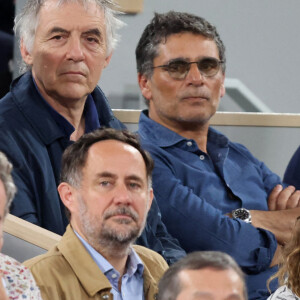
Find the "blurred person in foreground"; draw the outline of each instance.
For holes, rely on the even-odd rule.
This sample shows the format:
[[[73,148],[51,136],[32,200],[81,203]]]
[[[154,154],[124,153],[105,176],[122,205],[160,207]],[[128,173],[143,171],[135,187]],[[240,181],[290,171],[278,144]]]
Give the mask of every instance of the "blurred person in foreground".
[[[247,291],[243,273],[235,261],[228,255],[222,252],[212,251],[200,251],[191,253],[171,266],[164,274],[159,283],[159,291],[157,300],[200,300],[204,299],[219,300],[247,300]]]
[[[26,299],[37,300],[42,299],[39,290],[29,270],[14,259],[6,255],[0,253],[0,300],[13,299]],[[0,251],[3,244],[3,226],[5,217],[9,211],[9,207],[15,194],[16,190],[11,174],[12,166],[4,154],[0,151]]]

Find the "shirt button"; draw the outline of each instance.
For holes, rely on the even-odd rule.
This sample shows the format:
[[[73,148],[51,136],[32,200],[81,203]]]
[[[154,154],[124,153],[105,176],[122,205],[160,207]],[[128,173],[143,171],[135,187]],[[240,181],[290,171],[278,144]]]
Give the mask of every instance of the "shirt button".
[[[200,160],[204,160],[205,158],[205,156],[204,155],[200,155],[199,159],[200,157]]]
[[[111,274],[113,275],[110,277],[115,278],[118,276],[116,274]]]
[[[109,299],[109,295],[105,294],[102,296],[102,299]]]
[[[188,141],[187,144],[187,146],[190,146],[188,147],[192,146],[193,143],[190,141]]]

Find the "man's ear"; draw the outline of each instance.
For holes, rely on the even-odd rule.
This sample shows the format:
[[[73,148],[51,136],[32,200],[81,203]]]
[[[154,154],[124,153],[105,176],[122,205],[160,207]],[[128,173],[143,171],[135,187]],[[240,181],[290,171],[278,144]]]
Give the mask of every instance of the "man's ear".
[[[74,187],[65,182],[62,182],[58,187],[57,189],[61,199],[63,203],[68,209],[71,213],[72,213],[74,205],[76,205],[76,203],[75,199],[76,195]]]
[[[28,65],[32,65],[33,63],[33,59],[31,54],[27,49],[26,44],[25,46],[24,42],[22,38],[20,44],[20,49],[21,55],[23,59],[24,62]]]
[[[151,85],[150,79],[144,74],[138,73],[138,83],[142,94],[144,98],[148,100],[149,102],[152,98],[152,94]]]
[[[110,55],[105,58],[104,68],[106,68],[108,65],[111,59],[113,52],[111,52]]]

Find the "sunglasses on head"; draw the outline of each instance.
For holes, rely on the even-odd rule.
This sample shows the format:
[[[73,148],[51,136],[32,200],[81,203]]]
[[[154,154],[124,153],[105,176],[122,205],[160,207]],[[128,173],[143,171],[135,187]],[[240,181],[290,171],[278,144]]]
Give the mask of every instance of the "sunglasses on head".
[[[153,67],[153,69],[158,68],[162,68],[167,71],[168,71],[169,75],[174,79],[185,79],[185,78],[190,70],[191,66],[191,64],[197,64],[197,66],[201,74],[206,77],[212,77],[216,75],[220,69],[221,65],[224,62],[222,61],[212,57],[206,57],[194,62],[189,62],[185,60],[181,59],[172,60],[167,64]]]

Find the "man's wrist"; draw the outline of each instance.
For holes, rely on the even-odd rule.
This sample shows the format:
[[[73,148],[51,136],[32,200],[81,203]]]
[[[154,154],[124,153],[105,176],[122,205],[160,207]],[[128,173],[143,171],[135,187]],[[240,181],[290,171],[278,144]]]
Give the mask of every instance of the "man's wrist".
[[[234,219],[238,219],[250,224],[252,223],[252,219],[250,211],[244,208],[239,208],[237,209],[236,209],[231,212],[233,220]]]

